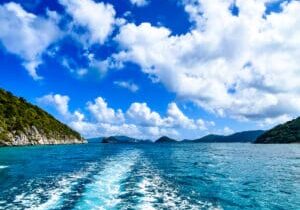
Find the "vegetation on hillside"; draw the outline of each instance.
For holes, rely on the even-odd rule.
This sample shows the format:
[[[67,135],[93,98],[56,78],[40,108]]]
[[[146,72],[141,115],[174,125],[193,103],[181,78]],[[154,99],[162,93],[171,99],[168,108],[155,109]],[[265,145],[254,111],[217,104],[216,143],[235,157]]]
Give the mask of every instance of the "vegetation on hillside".
[[[154,142],[157,143],[171,143],[178,142],[174,139],[170,138],[166,136],[163,136],[161,137]]]
[[[26,133],[26,131],[34,126],[40,133],[48,138],[60,139],[71,138],[81,139],[80,134],[70,128],[66,125],[61,123],[52,116],[38,107],[27,102],[24,98],[20,98],[16,97],[11,93],[0,88],[0,140],[5,141],[9,141],[8,133],[13,133],[17,135],[21,133]]]
[[[199,143],[203,142],[208,143],[214,142],[227,143],[225,142],[232,143],[236,142],[243,143],[250,142],[254,142],[258,136],[262,135],[265,131],[261,130],[255,130],[253,131],[245,131],[232,134],[227,136],[221,135],[217,135],[211,134],[203,137],[199,139],[194,140],[191,142],[199,142]]]
[[[300,117],[296,119],[277,126],[258,137],[255,143],[300,143]]]

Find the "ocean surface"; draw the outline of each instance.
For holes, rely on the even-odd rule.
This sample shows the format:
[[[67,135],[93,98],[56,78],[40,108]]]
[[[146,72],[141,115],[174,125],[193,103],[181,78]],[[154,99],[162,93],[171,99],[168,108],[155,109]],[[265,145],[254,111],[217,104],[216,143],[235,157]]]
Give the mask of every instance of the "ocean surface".
[[[300,210],[300,145],[264,145],[242,144],[195,144],[191,143],[181,144],[108,144],[91,143],[83,145],[45,146],[0,148],[0,209],[100,209],[141,209],[145,210],[158,209],[231,209],[275,209]]]

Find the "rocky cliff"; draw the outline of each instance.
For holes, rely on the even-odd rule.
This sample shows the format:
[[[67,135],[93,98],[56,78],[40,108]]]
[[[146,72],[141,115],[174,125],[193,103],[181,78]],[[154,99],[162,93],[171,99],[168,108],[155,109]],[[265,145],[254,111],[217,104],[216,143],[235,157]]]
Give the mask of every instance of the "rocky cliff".
[[[70,128],[66,125],[62,123],[57,120],[52,116],[38,107],[28,103],[25,99],[14,96],[9,92],[8,92],[0,88],[0,146],[11,146],[28,145],[51,144],[64,144],[85,143],[85,141],[80,135],[80,134]]]

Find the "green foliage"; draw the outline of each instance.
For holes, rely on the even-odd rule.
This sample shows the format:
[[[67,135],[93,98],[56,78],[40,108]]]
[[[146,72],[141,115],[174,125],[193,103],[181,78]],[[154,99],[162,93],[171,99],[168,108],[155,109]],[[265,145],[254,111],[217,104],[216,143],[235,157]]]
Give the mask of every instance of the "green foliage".
[[[250,142],[254,142],[258,136],[262,135],[265,132],[261,130],[255,130],[253,131],[245,131],[232,134],[227,136],[219,135],[213,135],[211,134],[203,137],[199,139],[194,140],[194,142],[204,142],[208,143],[213,142]]]
[[[71,138],[75,138],[79,139],[81,138],[80,134],[70,128],[66,125],[62,123],[57,120],[52,116],[38,107],[33,105],[29,103],[23,98],[19,98],[14,96],[10,93],[0,88],[0,140],[4,141],[8,141],[8,137],[7,134],[15,132],[18,133],[22,132],[25,133],[27,132],[29,128],[36,127],[41,134],[45,135],[49,138],[62,139]]]
[[[300,117],[294,120],[293,120],[281,125],[279,125],[268,131],[259,137],[257,138],[256,143],[300,143]]]

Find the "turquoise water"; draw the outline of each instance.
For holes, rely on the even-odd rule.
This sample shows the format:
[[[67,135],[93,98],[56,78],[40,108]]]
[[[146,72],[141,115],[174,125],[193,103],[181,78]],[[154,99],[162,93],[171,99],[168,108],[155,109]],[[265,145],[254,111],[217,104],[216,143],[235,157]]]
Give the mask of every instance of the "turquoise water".
[[[263,145],[241,144],[131,144],[125,145],[95,144],[60,146],[40,146],[34,147],[0,148],[0,209],[146,209],[279,209],[300,209],[300,145]]]

